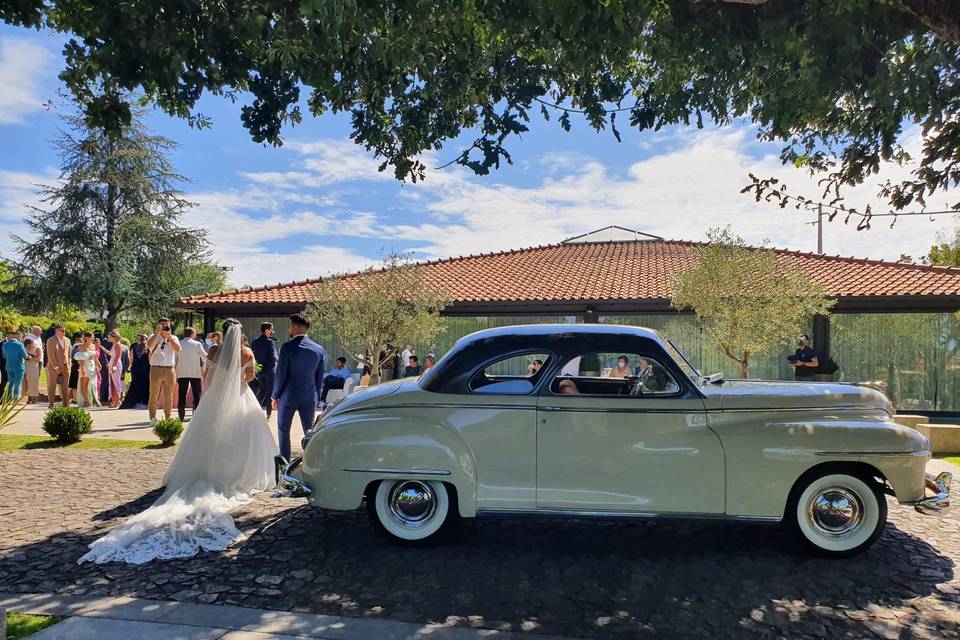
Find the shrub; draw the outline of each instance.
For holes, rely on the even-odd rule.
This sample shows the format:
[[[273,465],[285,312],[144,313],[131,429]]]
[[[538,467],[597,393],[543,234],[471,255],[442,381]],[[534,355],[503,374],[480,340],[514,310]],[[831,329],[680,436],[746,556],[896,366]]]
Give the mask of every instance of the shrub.
[[[158,438],[164,446],[169,446],[175,444],[184,431],[183,423],[178,418],[167,418],[157,422],[153,428],[153,432]]]
[[[74,407],[59,407],[46,412],[43,419],[43,430],[62,443],[70,443],[79,442],[82,436],[91,432],[93,424],[92,416],[82,409]]]

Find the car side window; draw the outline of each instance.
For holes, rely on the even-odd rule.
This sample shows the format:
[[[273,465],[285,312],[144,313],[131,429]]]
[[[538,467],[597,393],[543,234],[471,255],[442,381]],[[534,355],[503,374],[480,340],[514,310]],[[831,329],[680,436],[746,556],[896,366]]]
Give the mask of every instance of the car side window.
[[[589,352],[575,357],[567,361],[552,381],[550,388],[553,394],[561,395],[620,396],[651,397],[675,395],[681,391],[681,387],[667,369],[658,361],[650,356],[634,353]]]
[[[472,377],[469,384],[469,389],[472,393],[488,394],[527,395],[533,390],[543,373],[544,367],[549,360],[549,355],[544,353],[528,353],[520,355],[514,355],[497,360],[487,365]]]

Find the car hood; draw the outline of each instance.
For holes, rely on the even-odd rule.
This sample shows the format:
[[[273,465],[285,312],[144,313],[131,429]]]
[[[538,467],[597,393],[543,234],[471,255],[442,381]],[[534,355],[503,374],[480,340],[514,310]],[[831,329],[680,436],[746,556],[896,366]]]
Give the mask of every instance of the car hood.
[[[745,380],[725,381],[721,384],[705,384],[700,390],[706,395],[708,406],[722,410],[759,409],[842,408],[866,408],[891,412],[891,402],[877,390],[862,385],[839,383]]]

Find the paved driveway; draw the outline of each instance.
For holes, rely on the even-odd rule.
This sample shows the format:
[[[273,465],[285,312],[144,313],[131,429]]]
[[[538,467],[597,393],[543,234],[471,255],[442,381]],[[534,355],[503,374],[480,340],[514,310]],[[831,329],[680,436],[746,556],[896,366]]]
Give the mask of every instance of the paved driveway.
[[[710,636],[717,638],[773,637],[922,638],[960,637],[960,584],[954,563],[960,558],[960,520],[956,513],[941,519],[925,517],[891,503],[891,525],[867,555],[841,562],[812,558],[783,546],[779,527],[700,523],[555,521],[542,519],[467,521],[454,541],[431,549],[404,548],[385,543],[370,527],[364,512],[327,514],[301,507],[302,501],[270,499],[263,495],[237,515],[241,528],[252,531],[248,541],[226,552],[141,566],[75,564],[89,542],[151,502],[172,454],[168,451],[114,450],[90,451],[38,450],[0,453],[0,592],[53,592],[92,595],[127,595],[297,611],[383,617],[417,622],[434,621],[547,633],[614,638]]]

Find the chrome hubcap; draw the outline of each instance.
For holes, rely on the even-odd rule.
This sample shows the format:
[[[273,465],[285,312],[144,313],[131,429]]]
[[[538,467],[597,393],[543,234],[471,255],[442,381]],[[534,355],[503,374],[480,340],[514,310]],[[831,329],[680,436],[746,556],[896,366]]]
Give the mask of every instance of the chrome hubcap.
[[[824,490],[813,496],[808,506],[807,513],[810,524],[823,536],[835,539],[849,536],[855,533],[862,524],[864,516],[862,505],[856,494],[847,489],[838,487],[833,487]]]
[[[388,498],[390,511],[393,518],[397,523],[405,527],[416,528],[429,521],[436,511],[436,497],[429,485],[420,481],[411,480],[400,482],[392,489]]]

